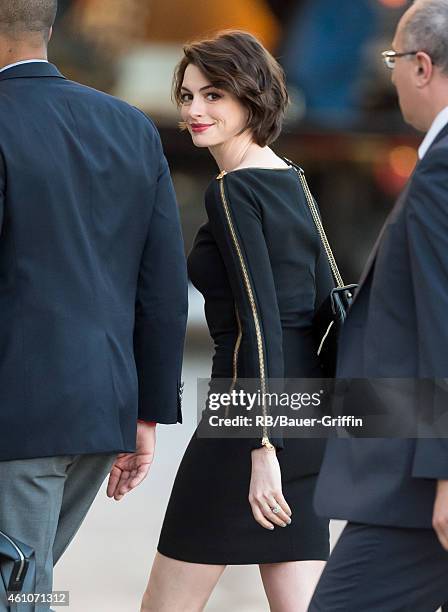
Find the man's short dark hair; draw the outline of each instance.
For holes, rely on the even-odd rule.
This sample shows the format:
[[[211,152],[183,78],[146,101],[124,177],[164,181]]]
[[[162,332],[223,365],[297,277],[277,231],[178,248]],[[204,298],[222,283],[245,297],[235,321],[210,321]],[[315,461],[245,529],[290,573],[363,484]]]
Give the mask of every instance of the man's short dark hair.
[[[29,33],[41,33],[46,41],[48,41],[50,29],[53,25],[55,20],[57,9],[57,0],[0,0],[0,33],[14,37]]]
[[[289,102],[283,70],[274,58],[252,34],[241,31],[225,31],[219,33],[213,38],[188,44],[183,48],[184,56],[176,68],[173,84],[173,98],[180,106],[182,102],[182,84],[186,68],[190,64],[195,65],[214,86],[234,94],[246,108],[249,116],[246,128],[251,131],[255,142],[260,146],[265,146],[274,142],[280,133],[284,116]]]

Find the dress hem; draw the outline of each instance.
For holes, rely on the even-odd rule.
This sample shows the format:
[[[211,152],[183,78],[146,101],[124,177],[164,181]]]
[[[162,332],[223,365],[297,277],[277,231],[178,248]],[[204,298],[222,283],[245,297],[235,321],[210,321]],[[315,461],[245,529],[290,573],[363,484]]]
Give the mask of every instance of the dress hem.
[[[174,553],[174,554],[157,547],[157,551],[164,556],[176,560],[191,563],[211,565],[254,565],[289,562],[308,561],[322,561],[326,562],[329,558],[329,554],[325,555],[320,555],[316,554],[310,555],[295,555],[290,557],[274,558],[267,558],[263,560],[249,560],[245,561],[237,560],[217,561],[216,558],[205,557],[201,559],[196,558],[194,559]]]

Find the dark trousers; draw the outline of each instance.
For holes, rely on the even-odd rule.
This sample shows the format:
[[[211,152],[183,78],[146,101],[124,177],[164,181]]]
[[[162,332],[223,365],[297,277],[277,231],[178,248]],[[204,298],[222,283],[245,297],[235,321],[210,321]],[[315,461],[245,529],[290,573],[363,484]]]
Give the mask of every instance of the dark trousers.
[[[443,549],[433,529],[415,529],[388,527],[348,523],[334,549],[319,583],[309,608],[310,612],[434,612],[443,604],[448,601],[448,552]]]

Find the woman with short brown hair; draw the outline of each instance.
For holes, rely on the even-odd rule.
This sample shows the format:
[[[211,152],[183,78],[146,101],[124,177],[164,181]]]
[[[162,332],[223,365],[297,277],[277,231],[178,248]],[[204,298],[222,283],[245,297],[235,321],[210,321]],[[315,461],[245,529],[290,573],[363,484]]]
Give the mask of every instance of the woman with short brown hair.
[[[183,84],[186,71],[189,65],[195,66],[207,78],[209,82],[231,94],[241,102],[248,112],[247,122],[244,127],[247,132],[251,134],[253,141],[261,147],[265,147],[275,141],[281,132],[284,115],[288,104],[288,94],[286,89],[283,70],[279,64],[253,36],[244,32],[234,31],[220,34],[215,39],[189,44],[184,47],[184,56],[176,69],[173,81],[173,97],[180,108],[184,104]]]
[[[210,39],[187,45],[174,77],[173,92],[180,109],[184,128],[188,130],[196,147],[207,147],[221,170],[206,192],[205,201],[208,221],[200,227],[188,259],[190,279],[204,295],[207,324],[215,344],[210,389],[234,389],[240,379],[256,379],[265,390],[271,379],[319,377],[321,373],[312,334],[312,321],[315,309],[333,286],[330,270],[295,168],[276,155],[269,146],[279,135],[288,102],[283,70],[256,38],[245,32],[229,31]],[[324,448],[323,439],[286,439],[273,435],[267,425],[252,429],[252,439],[199,436],[200,423],[191,440],[178,471],[169,502],[151,575],[141,608],[145,612],[202,611],[226,564],[258,564],[271,609],[277,612],[305,612],[329,551],[328,521],[316,516],[311,502]]]

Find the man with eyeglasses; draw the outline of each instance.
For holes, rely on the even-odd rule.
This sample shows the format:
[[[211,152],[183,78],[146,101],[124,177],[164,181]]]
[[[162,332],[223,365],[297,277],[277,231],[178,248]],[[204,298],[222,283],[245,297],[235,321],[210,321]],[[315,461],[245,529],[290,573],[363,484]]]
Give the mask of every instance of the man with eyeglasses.
[[[426,135],[419,149],[419,161],[405,189],[387,220],[366,267],[341,336],[337,377],[345,379],[405,379],[426,390],[424,395],[410,397],[429,418],[419,422],[418,433],[425,436],[330,439],[316,491],[315,505],[319,514],[348,521],[326,567],[309,608],[309,612],[433,612],[448,599],[448,428],[441,425],[448,409],[448,0],[417,0],[400,19],[391,50],[383,53],[384,63],[390,69],[404,120]],[[344,395],[346,413],[357,416],[363,407],[349,398],[349,382]]]

